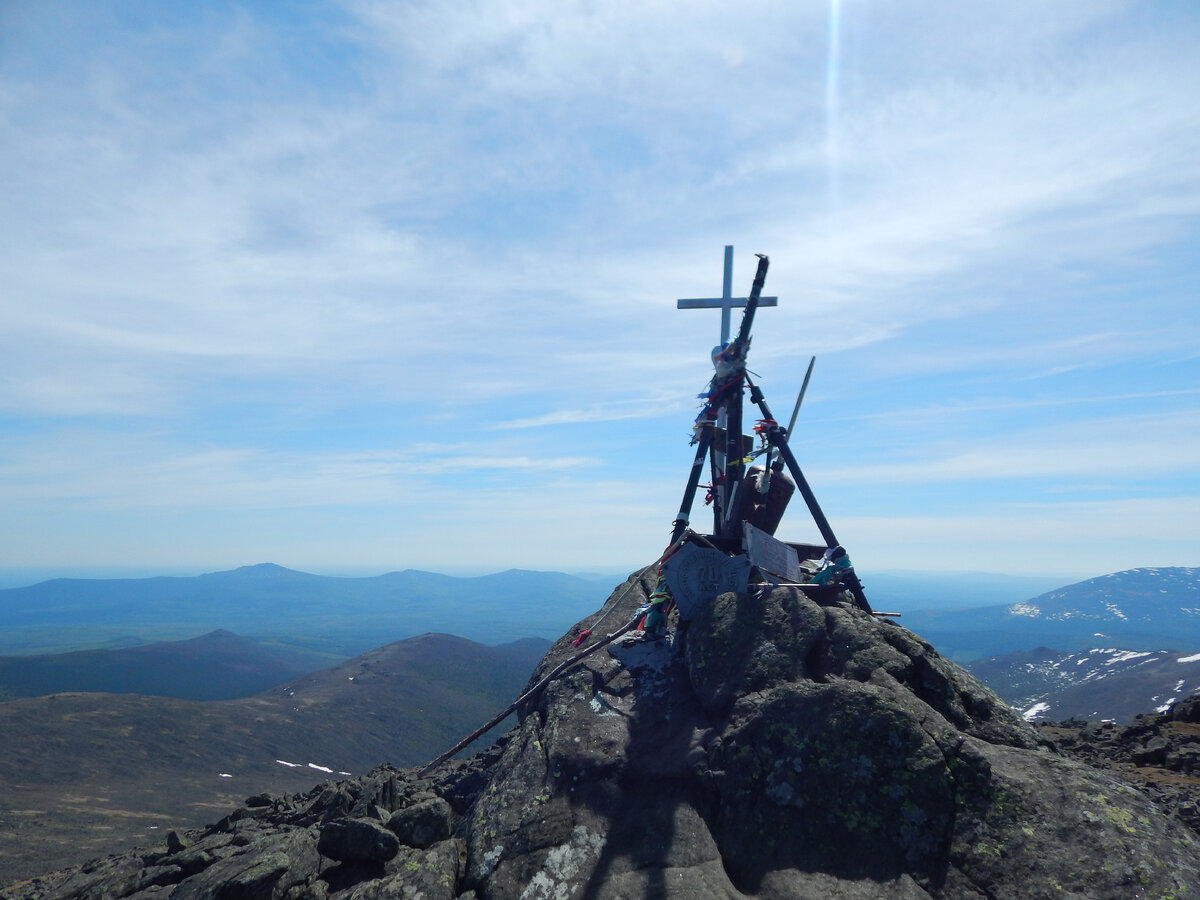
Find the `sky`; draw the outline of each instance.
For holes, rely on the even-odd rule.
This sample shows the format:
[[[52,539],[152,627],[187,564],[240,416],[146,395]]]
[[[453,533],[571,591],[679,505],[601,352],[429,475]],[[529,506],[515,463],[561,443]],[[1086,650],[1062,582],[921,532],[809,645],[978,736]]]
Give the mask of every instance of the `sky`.
[[[676,309],[676,299],[720,295],[724,245],[734,245],[734,295],[748,293],[757,251],[771,256],[766,288],[780,306],[758,311],[748,363],[778,418],[788,415],[811,356],[817,360],[791,445],[832,527],[859,569],[1038,573],[1089,577],[1136,566],[1200,565],[1200,65],[1200,8],[1191,3],[857,0],[722,3],[470,2],[89,2],[0,0],[0,571],[46,574],[91,571],[198,573],[264,562],[325,574],[530,569],[632,571],[664,550],[692,460],[691,429],[719,333],[719,311]],[[818,537],[802,502],[793,503],[778,536],[804,542]],[[692,523],[708,531],[712,521],[698,500]]]

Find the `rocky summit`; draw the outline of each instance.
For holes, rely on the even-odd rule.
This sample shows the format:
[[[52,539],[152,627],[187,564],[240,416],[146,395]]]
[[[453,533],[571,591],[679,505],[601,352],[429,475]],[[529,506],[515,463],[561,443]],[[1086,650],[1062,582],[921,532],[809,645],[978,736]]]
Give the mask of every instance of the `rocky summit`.
[[[579,898],[979,898],[1180,898],[1200,896],[1200,839],[1185,825],[1117,775],[1065,756],[982,685],[904,627],[869,615],[839,597],[822,606],[792,586],[745,595],[723,593],[688,623],[673,623],[665,641],[613,643],[568,668],[530,701],[514,731],[482,755],[446,764],[428,774],[382,766],[359,778],[319,786],[305,794],[255,797],[208,829],[169,836],[165,844],[8,887],[7,898],[129,897],[214,898],[506,898],[536,900]],[[596,614],[559,639],[533,675],[532,684],[578,652],[571,643],[583,628],[616,631],[654,587],[636,576]]]

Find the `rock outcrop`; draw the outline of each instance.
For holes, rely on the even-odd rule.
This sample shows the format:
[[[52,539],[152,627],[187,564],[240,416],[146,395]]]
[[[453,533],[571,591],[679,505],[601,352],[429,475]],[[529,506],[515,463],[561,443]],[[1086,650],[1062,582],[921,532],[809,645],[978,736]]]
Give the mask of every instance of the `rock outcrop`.
[[[1111,772],[1136,786],[1168,814],[1179,819],[1200,834],[1200,696],[1193,696],[1175,703],[1166,713],[1138,715],[1131,723],[1121,726],[1114,723],[1073,720],[1057,723],[1038,723],[1038,730],[1067,755]]]
[[[1064,756],[979,683],[906,629],[842,603],[820,606],[795,588],[781,587],[751,595],[723,594],[660,642],[614,644],[562,673],[522,711],[522,722],[501,743],[475,758],[448,764],[429,777],[381,766],[367,776],[280,798],[257,798],[207,830],[169,837],[166,848],[136,852],[7,888],[12,900],[77,897],[466,898],[864,898],[1111,898],[1200,896],[1200,839],[1139,791],[1111,774]],[[558,641],[533,676],[535,680],[575,652],[570,639],[604,615],[610,630],[627,620],[652,586],[647,582],[617,592],[602,611]]]

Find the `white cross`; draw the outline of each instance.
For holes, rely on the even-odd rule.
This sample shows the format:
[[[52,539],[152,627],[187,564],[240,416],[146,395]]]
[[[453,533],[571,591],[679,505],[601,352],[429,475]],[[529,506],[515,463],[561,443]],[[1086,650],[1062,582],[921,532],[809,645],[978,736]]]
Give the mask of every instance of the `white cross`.
[[[732,282],[733,245],[725,245],[724,253],[723,295],[719,298],[693,299],[677,299],[677,309],[718,308],[722,309],[721,332],[721,345],[728,343],[730,331],[731,308],[745,308],[749,298],[735,298],[731,296]],[[778,297],[759,297],[759,307],[777,307]]]

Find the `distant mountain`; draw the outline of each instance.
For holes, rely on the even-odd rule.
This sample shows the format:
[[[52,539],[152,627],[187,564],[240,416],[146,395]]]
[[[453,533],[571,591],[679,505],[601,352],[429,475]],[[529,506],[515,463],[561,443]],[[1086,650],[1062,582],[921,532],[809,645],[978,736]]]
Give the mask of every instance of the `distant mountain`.
[[[429,632],[453,633],[491,646],[531,636],[552,639],[601,604],[613,586],[560,573],[513,570],[486,576],[463,578],[412,570],[365,578],[318,576],[267,563],[198,576],[133,579],[57,579],[26,587],[0,590],[0,619],[6,626],[0,637],[0,652],[11,654],[94,648],[114,639],[126,643],[131,635],[143,643],[189,637],[199,632],[223,629],[254,638],[299,641],[313,649],[349,657],[386,642]]]
[[[1200,648],[1200,569],[1187,567],[1133,569],[1083,581],[1018,603],[967,610],[930,610],[906,612],[901,622],[955,660],[964,661],[1043,646],[1065,651],[1082,651],[1099,645],[1140,650]]]
[[[518,696],[550,642],[532,638],[493,648],[450,635],[427,634],[379,648],[331,669],[309,674],[247,699],[201,702],[134,695],[74,693],[0,702],[0,882],[131,844],[160,840],[167,828],[196,826],[217,818],[217,812],[259,791],[295,792],[327,778],[361,773],[384,761],[409,766],[432,758],[481,725]]]
[[[0,657],[0,700],[69,692],[96,692],[152,695],[199,700],[229,699],[248,696],[288,680],[336,663],[339,659],[294,647],[261,644],[220,629],[196,638],[174,642],[161,642],[115,650],[87,650],[59,654]]]
[[[1177,651],[1134,651],[1114,649],[1096,649],[1073,653],[1039,648],[968,663],[965,668],[990,687],[1028,720],[1059,721],[1068,719],[1103,720],[1124,723],[1131,721],[1134,716],[1152,711],[1163,713],[1174,703],[1200,690],[1200,653],[1181,653]]]
[[[1153,630],[1168,622],[1193,627],[1200,622],[1200,569],[1189,567],[1131,569],[1092,579],[1042,594],[1031,601],[1010,606],[1011,614],[1037,621],[1085,621],[1101,627],[1125,626]]]

